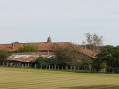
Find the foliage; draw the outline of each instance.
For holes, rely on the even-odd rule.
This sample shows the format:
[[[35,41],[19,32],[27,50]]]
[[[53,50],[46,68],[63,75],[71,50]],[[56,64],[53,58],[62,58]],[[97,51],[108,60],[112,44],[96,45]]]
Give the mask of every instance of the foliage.
[[[80,67],[87,69],[90,69],[92,61],[93,60],[89,57],[83,54],[79,53],[80,59],[79,58],[80,62]]]
[[[38,51],[38,47],[34,45],[26,44],[28,45],[24,45],[24,46],[19,48],[17,51],[18,52],[37,52]]]
[[[94,59],[94,60],[92,64],[92,72],[97,72],[104,68],[104,67],[102,62],[103,61],[98,58]]]
[[[93,64],[95,64],[94,68],[98,68],[96,67],[100,68],[96,71],[98,71],[103,68],[106,68],[106,71],[109,72],[115,72],[115,73],[119,72],[118,69],[119,71],[119,47],[118,46],[116,47],[111,46],[107,46],[105,47],[104,47],[100,54],[97,55],[97,60],[95,60]]]
[[[87,67],[88,66],[89,67],[90,62],[89,63],[88,58],[90,60],[90,58],[73,49],[69,48],[58,48],[55,50],[56,60],[55,58],[55,63],[58,65],[66,66],[67,65],[74,66],[78,66],[83,67],[83,66]]]
[[[9,57],[9,53],[8,52],[4,50],[0,50],[0,64],[6,63],[8,61],[7,58]]]
[[[89,49],[96,51],[100,52],[99,51],[99,46],[102,46],[103,44],[103,37],[102,36],[98,36],[95,32],[94,34],[86,33],[85,36],[86,36],[86,40],[88,44],[86,45],[89,45]],[[85,44],[84,40],[83,43],[84,44]]]
[[[40,65],[44,66],[48,66],[49,62],[47,58],[41,57],[40,57],[36,60],[37,64],[37,68],[38,67],[42,66]]]

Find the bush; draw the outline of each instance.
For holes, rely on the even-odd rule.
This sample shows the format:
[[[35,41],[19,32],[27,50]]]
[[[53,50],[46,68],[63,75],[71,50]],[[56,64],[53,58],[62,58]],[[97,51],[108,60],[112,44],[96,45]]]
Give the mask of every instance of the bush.
[[[18,52],[38,52],[38,47],[34,45],[26,44],[28,45],[24,45],[24,46],[19,48],[17,51]]]
[[[87,57],[89,56],[84,55],[77,51],[73,49],[69,48],[58,48],[55,50],[56,60],[55,61],[56,65],[66,66],[70,65],[68,66],[75,66],[84,67],[88,68],[91,63],[91,58]]]
[[[118,46],[116,47],[110,46],[106,46],[106,48],[105,46],[97,56],[97,59],[94,60],[93,64],[92,68],[93,66],[93,70],[94,68],[97,72],[101,70],[102,69],[106,69],[106,72],[110,72],[119,73],[118,69],[119,71],[119,47]]]
[[[44,67],[48,66],[49,62],[47,58],[40,57],[36,60],[37,64],[37,66],[39,69],[41,65]]]
[[[0,64],[6,63],[8,61],[7,57],[8,58],[10,54],[6,51],[4,50],[0,50]]]

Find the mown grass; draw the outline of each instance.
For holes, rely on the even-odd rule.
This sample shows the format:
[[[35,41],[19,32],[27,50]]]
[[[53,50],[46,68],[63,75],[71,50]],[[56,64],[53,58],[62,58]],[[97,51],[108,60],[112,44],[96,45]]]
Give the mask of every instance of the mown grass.
[[[117,74],[104,74],[86,73],[76,73],[72,72],[54,71],[42,70],[34,69],[30,69],[12,68],[4,68],[0,67],[0,89],[119,89],[119,75]]]

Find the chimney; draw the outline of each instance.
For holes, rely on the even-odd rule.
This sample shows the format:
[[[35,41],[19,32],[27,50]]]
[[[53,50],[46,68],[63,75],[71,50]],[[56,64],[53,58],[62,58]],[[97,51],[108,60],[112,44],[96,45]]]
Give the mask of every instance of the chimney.
[[[14,43],[12,43],[12,49],[14,49]]]
[[[47,55],[49,55],[49,51],[48,50]]]
[[[85,47],[84,45],[84,49],[87,49],[86,45]]]

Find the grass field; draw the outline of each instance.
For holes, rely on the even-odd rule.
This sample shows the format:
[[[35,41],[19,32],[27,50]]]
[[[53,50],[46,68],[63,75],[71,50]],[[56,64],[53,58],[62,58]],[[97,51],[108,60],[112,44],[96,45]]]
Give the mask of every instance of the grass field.
[[[34,69],[29,69],[11,68],[2,68],[1,66],[0,71],[0,89],[119,89],[119,75],[117,74],[100,74],[82,73],[75,73],[71,72],[55,71],[42,70]]]

